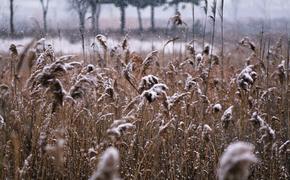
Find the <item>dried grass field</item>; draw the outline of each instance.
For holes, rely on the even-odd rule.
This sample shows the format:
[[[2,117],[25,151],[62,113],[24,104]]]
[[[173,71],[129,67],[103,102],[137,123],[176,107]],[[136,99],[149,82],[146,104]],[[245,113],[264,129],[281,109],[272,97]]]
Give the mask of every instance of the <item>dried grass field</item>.
[[[290,158],[289,123],[289,78],[287,74],[289,67],[289,44],[283,36],[270,43],[262,39],[245,38],[230,47],[225,47],[224,55],[213,54],[212,46],[205,46],[203,51],[197,53],[192,42],[185,44],[185,51],[175,51],[175,53],[164,53],[165,46],[178,40],[174,38],[152,52],[131,52],[128,37],[113,47],[108,46],[104,35],[98,35],[92,48],[99,47],[94,56],[84,59],[81,54],[58,56],[51,45],[46,44],[44,39],[38,41],[34,40],[26,46],[22,52],[18,52],[15,44],[10,46],[10,54],[3,54],[1,60],[0,110],[1,134],[0,147],[1,179],[176,179],[258,179],[289,179]]]

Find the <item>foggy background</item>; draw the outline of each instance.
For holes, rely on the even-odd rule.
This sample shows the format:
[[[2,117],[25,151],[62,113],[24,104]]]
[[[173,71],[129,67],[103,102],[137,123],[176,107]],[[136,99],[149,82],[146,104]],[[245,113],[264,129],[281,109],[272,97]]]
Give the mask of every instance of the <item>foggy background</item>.
[[[42,8],[40,0],[14,0],[14,22],[15,34],[11,33],[10,22],[10,0],[0,0],[0,52],[8,52],[8,48],[11,43],[11,40],[21,48],[30,42],[32,38],[41,38],[45,37],[49,43],[60,49],[61,53],[79,53],[81,49],[80,41],[82,40],[87,52],[91,49],[91,45],[94,41],[94,33],[100,33],[110,37],[109,44],[115,44],[123,38],[126,32],[130,37],[130,42],[132,50],[141,51],[147,51],[160,46],[171,37],[180,37],[182,42],[189,42],[192,38],[192,3],[178,3],[178,9],[181,14],[182,21],[186,22],[188,30],[167,27],[168,19],[176,14],[176,6],[165,2],[163,6],[155,6],[155,28],[151,29],[152,25],[150,20],[151,16],[151,10],[149,5],[141,10],[142,22],[144,30],[140,30],[138,19],[137,8],[130,5],[125,8],[125,26],[123,33],[120,27],[121,23],[120,19],[121,13],[120,8],[112,4],[101,4],[101,8],[99,20],[99,29],[93,33],[92,27],[91,7],[87,7],[84,32],[80,34],[80,25],[79,16],[77,12],[67,0],[50,0],[47,15],[47,33],[44,33]],[[290,19],[290,0],[225,0],[224,11],[224,38],[226,42],[236,42],[241,38],[247,36],[258,36],[262,31],[266,33],[279,35],[287,32]],[[212,14],[211,10],[212,0],[208,1],[208,12],[206,29],[203,33],[204,22],[206,17],[203,9],[205,1],[201,0],[200,6],[195,6],[195,39],[200,41],[204,35],[205,42],[210,42],[212,30],[212,20],[208,17]],[[216,24],[216,41],[220,41],[220,20],[219,13],[217,11]],[[221,4],[217,4],[217,8],[219,12],[220,5]],[[174,0],[170,0],[166,2],[171,2]]]
[[[269,18],[273,20],[278,19],[289,19],[290,15],[290,5],[289,0],[225,0],[225,20],[229,22],[234,22],[236,18],[241,22],[247,22],[248,20]],[[65,0],[51,0],[48,11],[47,20],[49,28],[57,28],[61,29],[66,28],[74,28],[78,27],[78,17],[76,13]],[[29,27],[34,26],[33,21],[37,20],[41,25],[42,21],[42,10],[39,0],[14,0],[15,12],[15,16],[14,18],[16,30],[22,31]],[[100,29],[115,29],[119,28],[120,20],[119,22],[120,13],[119,9],[113,5],[103,4],[100,15]],[[156,27],[164,27],[169,17],[173,15],[175,11],[174,6],[164,5],[166,6],[156,7],[155,13]],[[9,0],[0,0],[0,28],[3,30],[9,30]],[[138,27],[137,14],[136,8],[129,5],[126,9],[126,28],[129,29]],[[179,9],[185,21],[190,25],[192,16],[191,9],[191,4],[179,3]],[[150,7],[141,10],[145,29],[149,27]],[[196,6],[196,18],[202,20],[204,17],[204,13],[201,6]],[[90,21],[88,18],[85,23],[89,25]],[[88,12],[86,16],[90,16],[90,12]],[[208,4],[211,5],[211,0]]]

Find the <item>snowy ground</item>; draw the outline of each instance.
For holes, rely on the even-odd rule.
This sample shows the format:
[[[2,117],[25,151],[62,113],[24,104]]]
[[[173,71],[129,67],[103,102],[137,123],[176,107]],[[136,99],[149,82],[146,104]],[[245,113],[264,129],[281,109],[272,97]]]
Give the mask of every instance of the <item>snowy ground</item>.
[[[74,54],[78,53],[82,53],[82,49],[81,44],[80,42],[74,43],[69,42],[67,39],[51,38],[53,39],[46,39],[46,44],[50,44],[53,46],[56,53],[67,54],[74,53]],[[147,40],[129,39],[129,47],[131,51],[142,52],[144,52],[151,51],[152,49],[157,50],[161,50],[161,49],[166,41],[167,40],[151,40],[149,41]],[[28,44],[32,39],[30,38],[24,38],[22,39],[2,39],[0,45],[0,53],[8,53],[9,51],[9,47],[12,43],[16,45],[20,51],[22,50],[24,46]],[[177,51],[184,50],[186,43],[184,42],[175,42],[174,45],[174,50]],[[85,45],[86,53],[90,53],[93,49],[92,49],[91,45],[94,41],[93,37],[92,39],[86,40]],[[108,39],[107,41],[109,47],[113,47],[119,43],[120,42],[115,39]],[[173,44],[171,43],[166,46],[165,52],[167,53],[172,52],[173,48]],[[202,50],[200,46],[196,44],[195,47],[197,51],[198,51]]]

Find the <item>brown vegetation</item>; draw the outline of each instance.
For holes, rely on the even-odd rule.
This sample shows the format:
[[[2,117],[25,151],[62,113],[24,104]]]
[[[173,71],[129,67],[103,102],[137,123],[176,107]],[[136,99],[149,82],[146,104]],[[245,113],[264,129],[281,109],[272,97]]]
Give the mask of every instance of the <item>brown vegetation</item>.
[[[68,56],[58,57],[51,46],[38,47],[30,44],[32,51],[26,51],[24,56],[18,54],[15,46],[11,45],[11,57],[2,56],[5,61],[1,74],[0,97],[0,132],[2,136],[0,143],[1,178],[16,179],[106,179],[119,179],[119,173],[122,179],[211,179],[230,179],[241,173],[240,178],[261,179],[289,179],[289,110],[287,103],[290,96],[287,70],[289,61],[287,60],[288,42],[281,42],[281,46],[270,45],[264,59],[263,49],[256,48],[253,40],[245,38],[233,49],[226,47],[223,56],[223,72],[222,74],[218,55],[214,55],[208,45],[203,52],[196,52],[192,43],[187,44],[186,52],[179,52],[178,56],[164,53],[164,47],[146,55],[130,51],[127,37],[117,47],[109,47],[106,43],[106,37],[98,34],[96,45],[101,45],[103,51],[97,51],[90,64],[78,56]],[[233,150],[222,155],[227,146],[235,141],[245,141],[252,144],[236,146],[232,145],[228,148]],[[110,146],[115,147],[102,154]],[[251,163],[258,164],[249,169]]]

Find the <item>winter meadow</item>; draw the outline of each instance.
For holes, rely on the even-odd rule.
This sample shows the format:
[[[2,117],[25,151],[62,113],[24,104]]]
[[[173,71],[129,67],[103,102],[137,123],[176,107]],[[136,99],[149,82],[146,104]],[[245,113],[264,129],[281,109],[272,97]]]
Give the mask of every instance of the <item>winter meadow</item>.
[[[128,179],[161,180],[165,179],[220,180],[290,180],[290,128],[289,124],[290,104],[289,60],[290,46],[290,0],[284,0],[61,0],[1,0],[0,10],[0,179],[69,179],[109,180]]]

